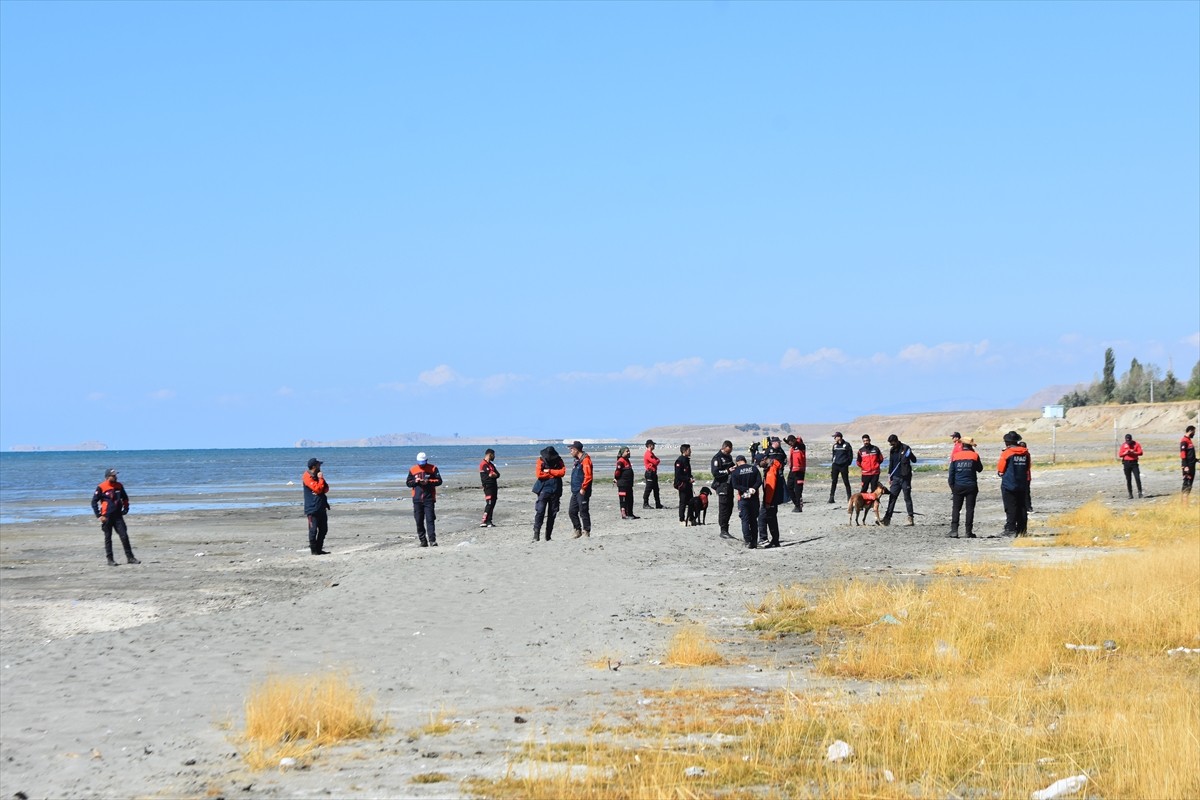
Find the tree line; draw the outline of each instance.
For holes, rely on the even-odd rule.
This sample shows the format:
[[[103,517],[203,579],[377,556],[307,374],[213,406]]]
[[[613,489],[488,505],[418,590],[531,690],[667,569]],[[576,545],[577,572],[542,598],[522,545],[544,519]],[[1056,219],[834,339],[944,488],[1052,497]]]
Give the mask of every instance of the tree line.
[[[1067,408],[1103,404],[1121,404],[1175,401],[1189,399],[1200,399],[1200,360],[1192,368],[1190,378],[1186,384],[1182,383],[1169,368],[1164,374],[1155,364],[1142,364],[1136,358],[1132,359],[1129,369],[1118,378],[1115,373],[1115,356],[1112,348],[1108,348],[1105,352],[1103,373],[1084,390],[1077,390],[1063,396],[1059,402]]]

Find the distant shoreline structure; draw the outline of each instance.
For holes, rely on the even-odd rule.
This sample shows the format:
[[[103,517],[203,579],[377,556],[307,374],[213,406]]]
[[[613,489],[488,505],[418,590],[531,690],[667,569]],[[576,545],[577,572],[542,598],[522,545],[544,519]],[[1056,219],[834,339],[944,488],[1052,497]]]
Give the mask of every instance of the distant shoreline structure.
[[[51,445],[47,446],[22,444],[13,445],[9,448],[10,452],[37,452],[60,451],[71,452],[104,451],[109,449],[106,443],[95,441],[86,441],[77,444],[69,445]]]

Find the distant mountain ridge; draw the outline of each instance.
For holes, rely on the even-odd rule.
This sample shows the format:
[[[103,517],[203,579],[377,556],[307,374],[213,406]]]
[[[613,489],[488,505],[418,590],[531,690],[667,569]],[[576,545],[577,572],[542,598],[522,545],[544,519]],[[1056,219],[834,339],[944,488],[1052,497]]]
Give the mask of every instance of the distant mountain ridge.
[[[460,445],[515,444],[537,443],[543,441],[524,437],[436,436],[421,432],[387,434],[355,439],[345,439],[326,441],[303,439],[297,441],[294,446],[298,448],[331,447],[372,447]],[[548,440],[557,444],[559,439]]]

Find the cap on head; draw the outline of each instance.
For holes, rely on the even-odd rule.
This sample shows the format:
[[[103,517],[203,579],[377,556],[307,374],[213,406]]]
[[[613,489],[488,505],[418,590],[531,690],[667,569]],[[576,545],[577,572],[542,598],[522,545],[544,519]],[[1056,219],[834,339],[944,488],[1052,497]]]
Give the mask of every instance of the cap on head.
[[[951,434],[951,439],[961,440],[961,434],[956,431]]]
[[[310,469],[314,467],[322,465],[322,462],[316,458],[310,458],[307,463],[307,468]]]
[[[971,436],[961,440],[961,444],[966,447],[975,448],[976,444],[975,440]]]
[[[1003,440],[1006,445],[1016,445],[1019,440],[1019,435],[1014,432],[1010,431],[1004,435]]]
[[[418,464],[423,465],[427,463],[427,455],[423,452],[419,452],[417,455],[416,460]]]
[[[108,468],[105,472],[104,477],[106,478],[113,477],[117,477],[118,471],[114,468]]]
[[[582,443],[578,440],[574,440],[570,446],[570,448],[582,452],[584,448]]]
[[[646,447],[652,447],[656,446],[656,442],[648,439],[645,444]]]
[[[843,436],[842,432],[838,431],[836,431],[831,435],[835,438],[843,438]]]

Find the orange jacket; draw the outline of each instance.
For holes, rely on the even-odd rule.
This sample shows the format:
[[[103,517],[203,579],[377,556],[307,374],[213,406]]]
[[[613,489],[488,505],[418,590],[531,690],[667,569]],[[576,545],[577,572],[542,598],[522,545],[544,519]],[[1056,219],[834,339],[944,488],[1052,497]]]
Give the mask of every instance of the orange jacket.
[[[92,509],[97,517],[122,515],[129,512],[129,499],[121,483],[108,477],[104,482],[98,485],[94,493],[91,503]]]
[[[763,479],[764,493],[764,501],[767,506],[778,505],[782,498],[782,494],[779,490],[782,484],[783,463],[776,459],[765,459],[765,474]]]
[[[414,500],[422,500],[427,499],[436,502],[436,487],[442,484],[442,479],[436,466],[431,463],[427,463],[423,465],[417,464],[412,467],[406,480],[406,485],[412,488],[412,496]]]

